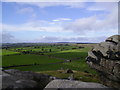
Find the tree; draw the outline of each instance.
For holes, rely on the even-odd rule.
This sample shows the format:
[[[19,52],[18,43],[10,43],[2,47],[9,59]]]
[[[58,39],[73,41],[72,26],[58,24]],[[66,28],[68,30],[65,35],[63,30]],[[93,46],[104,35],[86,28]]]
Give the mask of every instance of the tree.
[[[49,49],[49,53],[50,52],[53,50]]]
[[[40,49],[43,51],[44,51],[44,48]]]

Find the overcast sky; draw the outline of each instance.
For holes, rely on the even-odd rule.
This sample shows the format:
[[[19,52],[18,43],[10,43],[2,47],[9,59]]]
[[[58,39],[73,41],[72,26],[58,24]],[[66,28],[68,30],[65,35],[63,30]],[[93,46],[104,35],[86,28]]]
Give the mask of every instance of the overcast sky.
[[[104,40],[108,37],[112,35],[118,34],[118,3],[116,2],[65,2],[48,2],[50,3],[44,2],[2,2],[2,22],[0,26],[3,26],[2,37],[3,35],[3,42],[10,42],[8,43],[15,42],[66,42],[100,42]]]

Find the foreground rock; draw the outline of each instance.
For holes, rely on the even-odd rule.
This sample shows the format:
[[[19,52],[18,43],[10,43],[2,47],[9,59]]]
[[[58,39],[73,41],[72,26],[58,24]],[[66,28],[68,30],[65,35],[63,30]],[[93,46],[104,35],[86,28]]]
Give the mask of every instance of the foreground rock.
[[[18,89],[18,88],[22,90],[26,90],[26,88],[38,88],[43,89],[52,79],[52,77],[48,75],[40,74],[28,71],[21,71],[13,69],[8,69],[10,70],[4,70],[2,74],[2,86],[3,90],[10,89]]]
[[[105,86],[101,84],[98,83],[88,83],[88,82],[82,82],[82,81],[74,81],[74,80],[54,80],[49,83],[45,88],[44,90],[47,90],[48,89],[49,90],[49,88],[54,88],[54,90],[58,90],[59,88],[60,90],[64,90],[64,89],[66,90],[65,88],[70,88],[70,90],[71,90],[71,88],[73,88],[73,90],[74,90],[74,88],[78,88],[79,90],[80,88],[106,88],[107,89],[108,87]],[[113,90],[112,88],[111,90]],[[89,90],[91,90],[89,89]],[[68,89],[67,89],[68,90]],[[92,89],[93,90],[93,89]]]
[[[16,90],[20,89],[21,90],[32,89],[36,89],[41,90],[46,89],[44,90],[51,88],[51,90],[53,90],[53,88],[58,90],[59,88],[63,88],[62,90],[64,90],[64,88],[67,88],[67,89],[72,88],[109,88],[101,84],[97,83],[91,83],[79,81],[69,80],[58,79],[50,76],[48,75],[40,74],[28,71],[21,71],[13,69],[8,69],[10,70],[4,70],[2,74],[2,90],[8,90],[13,89],[11,90]],[[88,89],[90,90],[92,89]]]
[[[101,43],[96,45],[92,50],[88,52],[88,57],[86,59],[87,63],[91,66],[89,67],[96,69],[100,74],[101,79],[102,83],[108,86],[116,88],[120,88],[120,35],[115,35],[111,37],[108,38],[108,40],[107,38],[105,42],[101,42]]]

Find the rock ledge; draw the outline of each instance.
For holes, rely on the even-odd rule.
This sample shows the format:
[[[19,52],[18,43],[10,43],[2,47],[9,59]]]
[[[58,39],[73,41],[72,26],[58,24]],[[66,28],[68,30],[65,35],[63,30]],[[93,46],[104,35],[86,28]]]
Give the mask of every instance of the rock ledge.
[[[105,40],[105,42],[101,42],[101,43],[96,45],[92,50],[88,52],[88,58],[87,56],[86,60],[90,67],[96,69],[100,74],[101,79],[102,83],[108,86],[116,88],[120,88],[120,35],[115,35],[113,36],[112,36]]]

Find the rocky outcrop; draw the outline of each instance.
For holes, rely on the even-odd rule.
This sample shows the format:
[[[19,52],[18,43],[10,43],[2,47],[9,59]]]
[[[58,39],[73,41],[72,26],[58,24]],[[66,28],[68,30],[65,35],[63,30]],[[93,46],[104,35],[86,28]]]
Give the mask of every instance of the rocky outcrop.
[[[54,80],[49,83],[45,88],[44,90],[49,90],[50,88],[54,88],[54,90],[57,90],[60,89],[60,90],[69,90],[69,89],[71,90],[71,89],[74,90],[75,89],[76,90],[77,89],[77,90],[79,90],[79,89],[84,90],[84,89],[81,89],[81,88],[88,88],[89,90],[93,90],[94,87],[94,90],[95,90],[95,88],[104,88],[105,89],[106,88],[107,89],[108,87],[105,86],[103,85],[98,83],[82,82],[82,81],[74,81],[74,80]],[[92,88],[92,89],[89,89],[89,88]],[[111,90],[113,90],[112,88]],[[68,88],[68,89],[65,89]],[[76,89],[75,89],[76,88]],[[52,90],[52,89],[51,89]],[[101,89],[100,90],[101,90]]]
[[[56,90],[60,89],[61,90],[66,90],[66,88],[69,89],[69,88],[73,88],[73,89],[74,90],[74,88],[103,88],[103,89],[105,88],[106,89],[107,88],[111,90],[115,90],[113,89],[112,89],[101,84],[97,83],[95,83],[85,82],[72,80],[58,79],[48,75],[40,74],[28,71],[21,71],[13,69],[8,69],[10,70],[4,70],[2,73],[2,90],[20,90],[18,89],[22,90],[33,89],[44,90],[42,89],[47,90],[47,89],[49,90],[51,87],[51,90],[54,90],[52,89]],[[88,90],[92,90],[94,89],[90,89]],[[1,79],[1,74],[0,77]]]
[[[29,71],[21,71],[13,69],[8,69],[10,70],[4,70],[2,73],[2,86],[3,90],[10,89],[12,89],[17,90],[15,89],[25,90],[29,88],[38,88],[43,89],[52,79],[52,77],[48,75],[40,74]]]
[[[88,58],[87,56],[86,60],[90,67],[96,69],[100,74],[101,79],[102,83],[108,86],[116,88],[120,88],[120,35],[115,35],[113,36],[112,36],[105,40],[105,42],[101,42],[101,43],[96,45],[92,50],[88,52]]]

